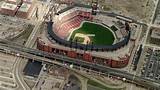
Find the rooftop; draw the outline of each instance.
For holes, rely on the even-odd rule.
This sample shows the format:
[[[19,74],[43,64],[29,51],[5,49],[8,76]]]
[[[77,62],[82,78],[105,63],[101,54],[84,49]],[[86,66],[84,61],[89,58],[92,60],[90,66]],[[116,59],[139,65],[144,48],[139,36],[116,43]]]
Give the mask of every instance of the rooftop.
[[[12,2],[16,2],[20,0],[6,0]]]
[[[23,2],[25,2],[30,3],[34,1],[32,0],[23,0]]]
[[[15,10],[17,7],[17,5],[9,3],[3,2],[1,6],[1,8],[12,10]]]
[[[6,1],[13,2],[19,2],[21,0],[8,0]]]
[[[20,6],[19,11],[24,12],[28,12],[29,8],[30,10],[31,4],[23,3],[21,7]]]
[[[151,37],[154,38],[160,39],[160,30],[159,29],[156,29],[152,30],[152,32]]]

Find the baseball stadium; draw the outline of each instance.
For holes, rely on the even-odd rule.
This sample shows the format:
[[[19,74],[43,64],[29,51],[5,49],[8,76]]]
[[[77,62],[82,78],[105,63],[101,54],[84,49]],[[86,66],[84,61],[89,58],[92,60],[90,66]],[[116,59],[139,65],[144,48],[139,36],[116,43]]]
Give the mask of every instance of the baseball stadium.
[[[43,37],[38,38],[37,43],[37,48],[41,50],[46,51],[50,53],[59,53],[71,58],[78,58],[79,60],[83,60],[89,62],[107,66],[115,68],[120,68],[125,67],[128,63],[132,49],[132,45],[129,44],[131,33],[129,29],[128,30],[129,24],[116,18],[114,18],[108,19],[111,17],[99,13],[96,15],[93,14],[93,9],[91,12],[91,8],[87,8],[75,6],[66,10],[58,11],[60,12],[56,13],[52,20],[52,21],[47,22],[46,30],[45,33],[47,37]]]

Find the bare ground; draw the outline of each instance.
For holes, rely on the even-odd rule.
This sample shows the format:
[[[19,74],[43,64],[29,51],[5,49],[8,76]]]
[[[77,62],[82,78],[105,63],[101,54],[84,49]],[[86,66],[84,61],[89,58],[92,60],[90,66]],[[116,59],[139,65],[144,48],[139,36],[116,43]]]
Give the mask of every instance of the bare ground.
[[[101,8],[102,6],[104,10],[115,12],[119,13],[123,15],[125,15],[131,17],[135,19],[140,19],[146,22],[150,21],[149,18],[151,17],[153,9],[154,9],[154,3],[153,1],[155,0],[98,0],[98,1],[100,5]],[[92,0],[82,0],[85,1],[87,3],[91,3]]]

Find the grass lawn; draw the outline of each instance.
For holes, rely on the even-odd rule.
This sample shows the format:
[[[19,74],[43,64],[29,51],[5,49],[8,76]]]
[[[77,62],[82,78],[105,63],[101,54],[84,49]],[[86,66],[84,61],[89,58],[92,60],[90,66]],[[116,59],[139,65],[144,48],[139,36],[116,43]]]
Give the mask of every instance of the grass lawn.
[[[112,45],[114,42],[115,37],[114,36],[111,31],[107,28],[102,26],[103,25],[96,24],[94,23],[84,22],[82,26],[83,27],[81,27],[74,31],[73,32],[70,38],[71,41],[71,37],[73,39],[76,33],[78,33],[90,35],[91,34],[96,36],[89,36],[89,37],[95,46],[96,45]]]
[[[102,89],[109,90],[123,90],[119,88],[116,89],[107,87],[101,84],[91,80],[88,80],[88,84]]]

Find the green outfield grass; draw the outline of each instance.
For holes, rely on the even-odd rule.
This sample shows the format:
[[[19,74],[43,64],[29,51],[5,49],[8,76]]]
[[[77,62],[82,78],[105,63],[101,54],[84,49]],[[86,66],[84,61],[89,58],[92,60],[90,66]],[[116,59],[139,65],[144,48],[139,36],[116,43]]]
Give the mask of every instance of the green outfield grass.
[[[96,45],[112,45],[114,42],[115,38],[111,31],[107,28],[102,26],[102,25],[97,24],[88,22],[84,22],[82,26],[83,27],[81,27],[76,30],[74,30],[70,38],[70,40],[75,38],[75,34],[78,33],[89,35],[88,34],[96,35],[94,36],[89,36],[89,37],[95,46]]]

